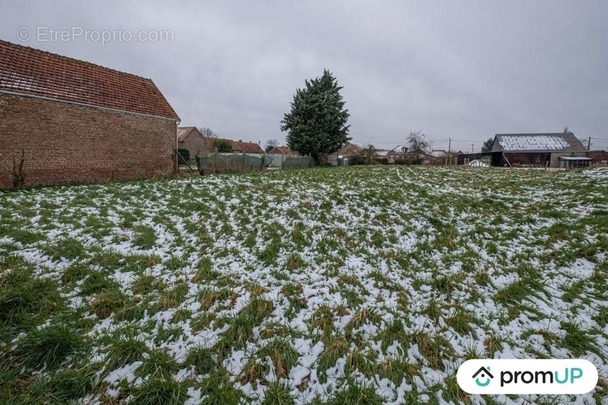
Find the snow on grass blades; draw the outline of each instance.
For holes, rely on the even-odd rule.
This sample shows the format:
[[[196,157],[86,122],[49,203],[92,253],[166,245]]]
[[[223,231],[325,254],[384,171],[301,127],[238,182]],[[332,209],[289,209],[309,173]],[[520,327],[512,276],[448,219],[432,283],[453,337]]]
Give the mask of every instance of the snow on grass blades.
[[[587,358],[599,368],[599,386],[580,400],[593,404],[608,395],[606,363],[608,359],[608,262],[608,170],[596,170],[562,173],[411,167],[371,167],[308,170],[25,190],[0,194],[0,400],[35,404],[56,401],[163,403],[199,402],[340,403],[365,399],[372,403],[434,402],[479,403],[482,397],[470,397],[459,389],[455,378],[458,365],[472,358]],[[511,399],[498,396],[482,399],[504,404]],[[531,397],[532,402],[552,401],[557,398]]]

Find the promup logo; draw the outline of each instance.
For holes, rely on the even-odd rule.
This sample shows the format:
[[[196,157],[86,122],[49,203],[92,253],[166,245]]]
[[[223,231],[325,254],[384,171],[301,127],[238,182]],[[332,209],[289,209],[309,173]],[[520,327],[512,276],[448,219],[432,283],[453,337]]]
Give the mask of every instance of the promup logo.
[[[476,384],[481,387],[485,387],[489,385],[491,381],[494,377],[490,372],[490,368],[489,365],[486,369],[486,367],[480,367],[478,371],[471,377],[475,379]]]
[[[522,360],[516,359],[488,360],[467,360],[459,368],[457,374],[457,382],[464,391],[471,394],[583,394],[592,391],[596,386],[598,379],[598,373],[596,368],[590,361],[579,359],[549,360],[545,359],[537,360]]]

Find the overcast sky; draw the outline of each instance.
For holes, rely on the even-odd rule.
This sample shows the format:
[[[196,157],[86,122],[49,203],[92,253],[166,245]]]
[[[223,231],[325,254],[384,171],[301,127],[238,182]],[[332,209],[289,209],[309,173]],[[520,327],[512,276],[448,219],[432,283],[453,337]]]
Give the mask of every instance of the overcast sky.
[[[497,133],[526,132],[561,132],[566,125],[580,138],[593,137],[593,147],[608,147],[608,2],[604,0],[588,1],[521,0],[499,1],[398,1],[262,1],[37,1],[0,1],[0,39],[69,56],[153,79],[180,117],[184,126],[209,127],[224,137],[265,143],[269,139],[285,140],[279,126],[297,88],[303,87],[305,79],[320,76],[326,67],[337,77],[350,115],[350,135],[355,143],[369,143],[388,149],[403,143],[410,130],[421,131],[430,137],[436,148],[446,148],[450,137],[454,149],[479,151],[482,142]],[[135,41],[136,36],[164,36],[161,40]],[[103,32],[112,32],[113,38],[103,44]],[[63,38],[53,36],[53,31],[66,31]]]

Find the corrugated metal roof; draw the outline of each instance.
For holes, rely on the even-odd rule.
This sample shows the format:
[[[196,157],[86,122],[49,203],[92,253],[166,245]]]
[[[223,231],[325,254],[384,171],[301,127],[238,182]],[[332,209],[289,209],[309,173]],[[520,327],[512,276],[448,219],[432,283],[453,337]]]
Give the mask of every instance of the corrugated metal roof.
[[[65,101],[178,120],[179,118],[162,94],[151,80],[86,62],[0,40],[0,90],[25,95],[36,96]]]
[[[492,152],[530,153],[573,152],[586,152],[585,148],[579,140],[575,137],[573,133],[569,132],[567,133],[549,133],[527,134],[496,134],[492,148]]]

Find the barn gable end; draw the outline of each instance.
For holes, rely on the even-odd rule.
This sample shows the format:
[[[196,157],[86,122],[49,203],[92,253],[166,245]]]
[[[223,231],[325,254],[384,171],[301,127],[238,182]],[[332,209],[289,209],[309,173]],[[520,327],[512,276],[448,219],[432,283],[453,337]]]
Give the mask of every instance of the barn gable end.
[[[15,178],[11,173],[14,163],[20,160],[23,152],[24,186],[95,182],[112,180],[146,178],[172,174],[175,167],[174,151],[176,146],[176,132],[178,116],[151,80],[77,60],[0,40],[0,187],[11,187]]]

